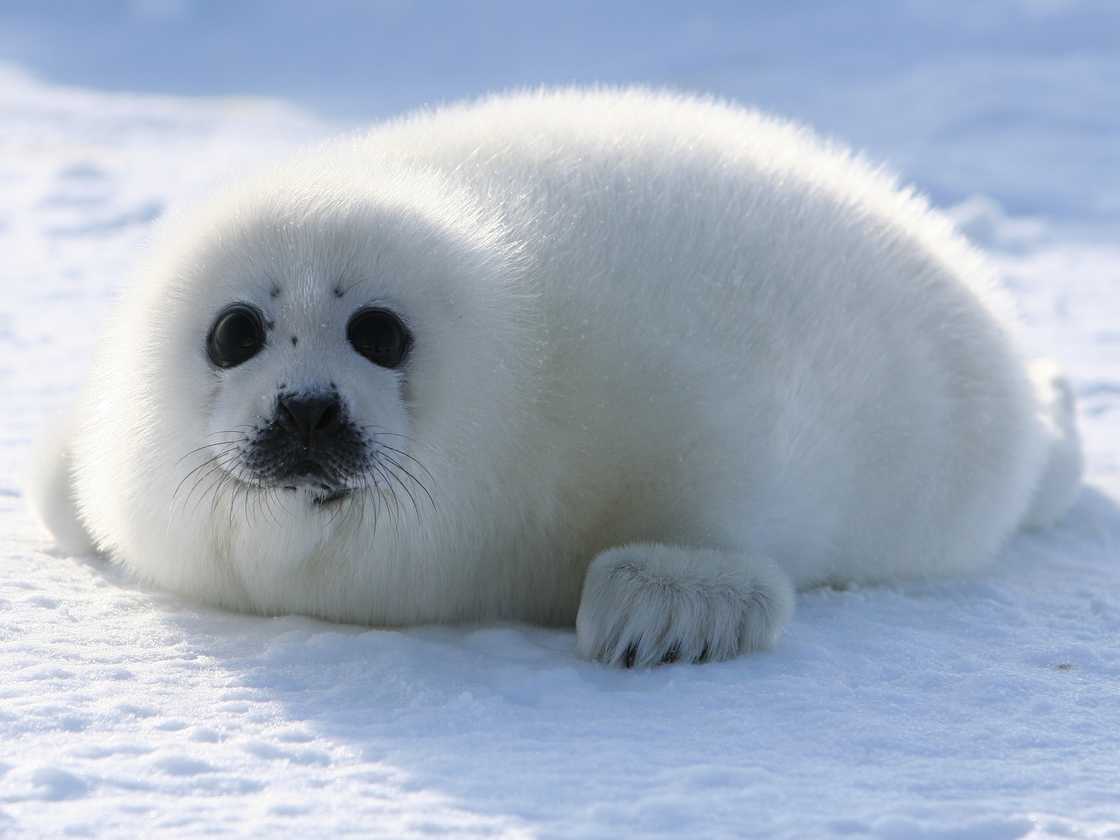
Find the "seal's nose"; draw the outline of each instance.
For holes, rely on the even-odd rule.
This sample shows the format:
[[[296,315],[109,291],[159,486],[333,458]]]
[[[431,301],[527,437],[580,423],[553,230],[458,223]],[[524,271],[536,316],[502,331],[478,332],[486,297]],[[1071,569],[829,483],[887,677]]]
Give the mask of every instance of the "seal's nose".
[[[339,398],[334,395],[288,395],[279,397],[277,416],[279,422],[308,448],[315,448],[322,440],[338,430],[341,422],[341,407]]]

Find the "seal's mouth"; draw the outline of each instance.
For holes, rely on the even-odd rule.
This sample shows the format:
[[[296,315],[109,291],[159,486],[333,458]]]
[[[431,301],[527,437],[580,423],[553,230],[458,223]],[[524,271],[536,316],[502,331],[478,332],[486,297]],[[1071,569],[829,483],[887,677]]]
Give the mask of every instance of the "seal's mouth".
[[[319,506],[328,506],[338,502],[346,498],[351,495],[352,490],[348,488],[336,488],[325,495],[312,497],[312,503]]]
[[[293,465],[289,470],[290,477],[281,486],[287,491],[302,492],[308,499],[311,504],[318,506],[329,506],[351,495],[354,489],[337,484],[326,468],[314,460],[306,459]]]
[[[308,498],[311,504],[318,506],[330,506],[348,497],[354,492],[353,488],[333,486],[327,484],[317,483],[297,485],[289,484],[282,485],[283,490],[291,492],[303,492]]]

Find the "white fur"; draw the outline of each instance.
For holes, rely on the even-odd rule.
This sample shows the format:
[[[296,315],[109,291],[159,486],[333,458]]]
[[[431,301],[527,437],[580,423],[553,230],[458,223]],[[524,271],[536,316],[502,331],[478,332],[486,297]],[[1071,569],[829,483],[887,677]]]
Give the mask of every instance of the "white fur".
[[[496,98],[413,116],[331,144],[229,193],[189,220],[174,221],[123,302],[75,415],[76,432],[41,468],[39,509],[58,537],[75,545],[71,496],[94,545],[150,581],[230,608],[377,624],[506,619],[572,624],[584,655],[626,664],[728,656],[772,642],[790,612],[792,588],[836,581],[878,581],[962,571],[985,564],[1020,525],[1052,522],[1070,505],[1079,481],[1080,457],[1067,391],[1053,372],[1028,375],[986,264],[938,214],[879,172],[792,125],[719,103],[634,90],[545,92]],[[329,514],[299,494],[256,490],[235,482],[239,427],[267,416],[281,386],[312,388],[334,381],[355,416],[396,436],[415,477],[350,500]],[[241,366],[221,372],[208,366],[203,341],[217,311],[234,300],[256,304],[276,324],[263,353]],[[415,351],[400,371],[376,368],[345,343],[346,318],[367,303],[391,305],[415,331]],[[215,440],[230,446],[227,460],[205,466]],[[74,492],[61,480],[73,458]]]

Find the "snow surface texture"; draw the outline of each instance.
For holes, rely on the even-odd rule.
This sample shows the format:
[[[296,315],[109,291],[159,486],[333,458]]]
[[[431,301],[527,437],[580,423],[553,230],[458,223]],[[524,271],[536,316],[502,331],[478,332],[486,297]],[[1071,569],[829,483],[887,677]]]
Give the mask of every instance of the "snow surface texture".
[[[994,85],[976,93],[977,121],[953,122],[962,106],[929,71],[891,79],[897,103],[924,98],[929,118],[906,126],[920,134],[900,143],[897,110],[866,107],[859,142],[944,202],[968,234],[992,252],[1021,306],[1034,347],[1062,361],[1076,385],[1089,469],[1088,486],[1070,518],[1051,532],[1017,539],[991,571],[972,579],[803,594],[792,626],[772,652],[720,664],[617,672],[576,658],[573,633],[516,626],[383,631],[290,618],[266,619],[223,613],[137,586],[101,560],[59,556],[25,508],[21,480],[32,438],[75,394],[113,294],[143,248],[151,220],[229,174],[330,130],[294,107],[258,102],[106,94],[47,85],[11,68],[0,69],[0,449],[0,836],[244,833],[597,837],[670,834],[682,836],[1120,837],[1120,274],[1116,50],[1059,49],[1078,5],[1038,0],[1021,6],[1044,19],[1054,40],[1041,55],[1021,45],[970,53],[966,66],[989,71]],[[819,113],[826,126],[861,87],[838,49],[825,57],[841,93]],[[1096,9],[1089,40],[1120,33],[1120,13]],[[784,94],[764,78],[752,101],[780,100]],[[992,152],[999,124],[1010,144]],[[959,166],[1002,156],[999,166]]]

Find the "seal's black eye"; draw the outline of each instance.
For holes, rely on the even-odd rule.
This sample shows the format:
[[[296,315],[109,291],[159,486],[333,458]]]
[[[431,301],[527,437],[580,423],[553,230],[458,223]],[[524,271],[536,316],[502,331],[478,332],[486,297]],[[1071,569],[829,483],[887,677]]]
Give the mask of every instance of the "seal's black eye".
[[[241,364],[256,355],[262,348],[265,342],[265,331],[262,317],[258,310],[246,304],[237,303],[228,307],[219,314],[207,337],[207,353],[212,363],[219,368],[230,368]]]
[[[411,347],[412,337],[400,319],[393,312],[383,309],[372,308],[361,310],[354,314],[347,327],[347,338],[357,352],[381,367],[392,368],[399,366]]]

